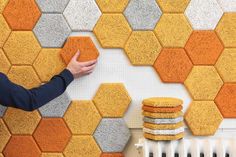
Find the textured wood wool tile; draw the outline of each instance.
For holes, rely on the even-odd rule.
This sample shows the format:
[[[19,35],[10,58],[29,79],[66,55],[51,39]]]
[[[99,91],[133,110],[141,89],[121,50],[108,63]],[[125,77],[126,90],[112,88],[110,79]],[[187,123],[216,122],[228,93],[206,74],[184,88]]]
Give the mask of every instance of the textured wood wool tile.
[[[160,140],[164,141],[169,140],[167,141],[172,140],[176,140],[180,139],[184,137],[184,133],[182,133],[175,135],[155,135],[147,133],[144,133],[144,137],[148,139],[155,140]]]
[[[72,136],[72,137],[69,143],[65,149],[64,152],[65,157],[96,157],[100,157],[101,153],[101,151],[99,147],[92,136]]]
[[[103,13],[122,13],[127,5],[129,1],[130,0],[96,0],[97,3]]]
[[[182,127],[175,129],[168,129],[164,130],[154,129],[145,128],[144,126],[143,131],[143,132],[155,135],[174,135],[184,132],[184,127]]]
[[[234,48],[230,49],[224,49],[223,53],[222,53],[217,62],[215,66],[218,71],[218,72],[222,78],[224,82],[236,82],[236,53],[236,49]]]
[[[0,0],[0,13],[2,13],[9,0]]]
[[[2,153],[0,153],[0,157],[4,157]]]
[[[235,39],[236,33],[236,24],[235,26],[236,20],[236,14],[234,13],[225,13],[222,17],[219,23],[216,28],[216,31],[221,39],[225,47],[236,47],[236,37]]]
[[[155,35],[152,31],[133,31],[126,44],[124,49],[130,60],[133,65],[153,65],[155,61],[161,50],[161,46],[158,40]]]
[[[155,107],[176,107],[183,104],[183,101],[181,99],[168,97],[153,97],[145,99],[142,102],[143,105]]]
[[[219,4],[222,8],[224,12],[236,12],[236,1],[234,0],[226,0],[228,1],[224,0],[217,0]]]
[[[94,104],[95,104],[102,116],[103,117],[123,117],[124,114],[128,107],[131,102],[131,99],[123,84],[121,83],[103,83],[105,84],[101,84],[96,94],[93,99]]]
[[[156,0],[130,0],[130,1],[124,12],[124,16],[125,15],[133,30],[153,30],[156,24],[159,20],[161,16],[162,12],[158,5],[157,6]]]
[[[7,76],[8,76],[11,81],[24,87],[28,89],[35,87],[38,87],[40,84],[41,83],[37,75],[31,66],[12,66]]]
[[[184,117],[186,122],[193,134],[193,135],[204,136],[210,135],[214,135],[218,128],[223,118],[215,103],[212,101],[193,101],[187,111]]]
[[[192,29],[190,25],[187,20],[183,14],[163,14],[160,19],[155,28],[155,32],[162,45],[165,47],[184,47],[184,46],[190,35],[192,31]]]
[[[183,83],[187,77],[191,70],[193,65],[191,61],[186,53],[184,49],[180,48],[163,48],[161,52],[154,64],[154,68],[159,75],[161,79],[163,82],[176,83]]]
[[[87,134],[92,135],[99,123],[101,119],[101,117],[95,106],[92,101],[86,100],[83,100],[79,101],[73,101],[71,105],[67,111],[64,117],[64,118],[66,122],[73,134]]]
[[[225,83],[222,87],[215,99],[215,103],[216,103],[220,111],[224,118],[235,118],[236,116],[236,84],[234,83]]]
[[[0,118],[4,116],[2,115],[4,115],[7,108],[7,107],[4,106],[0,104]]]
[[[60,118],[43,118],[40,122],[38,126],[33,135],[33,136],[35,139],[41,150],[45,152],[62,152],[66,146],[70,139],[71,135],[71,134],[64,121]]]
[[[185,14],[189,20],[192,26],[195,30],[211,30],[215,29],[216,26],[220,19],[223,14],[223,12],[221,8],[217,2],[217,0],[191,0],[185,12]]]
[[[40,43],[42,47],[62,47],[67,37],[70,35],[71,31],[71,30],[65,19],[62,14],[43,14],[40,18],[33,30]]]
[[[59,153],[42,153],[41,157],[64,157],[63,154]]]
[[[103,154],[99,157],[123,157],[125,156],[121,153],[101,153]]]
[[[1,33],[0,40],[0,48],[4,46],[3,45],[7,39],[11,31],[7,23],[2,15],[0,13],[0,35]]]
[[[12,136],[9,141],[4,150],[3,153],[5,157],[39,157],[41,156],[41,152],[34,140],[32,136]]]
[[[176,107],[154,107],[143,105],[142,107],[143,111],[153,112],[156,113],[154,112],[158,113],[159,112],[164,113],[168,113],[177,112],[182,110],[182,105],[180,105]]]
[[[38,112],[37,111],[29,112],[24,111],[19,109],[12,108],[8,108],[3,118],[7,125],[9,129],[12,134],[32,134],[37,126],[41,118]]]
[[[1,118],[0,120],[0,140],[1,138],[0,143],[0,152],[2,152],[5,146],[10,138],[11,135],[8,130],[6,125],[5,125],[3,120]]]
[[[171,118],[175,118],[179,117],[183,115],[183,112],[179,112],[169,113],[156,113],[144,111],[143,114],[144,116],[152,118],[166,118],[164,119],[169,118],[167,119]]]
[[[174,124],[160,124],[152,123],[156,121],[153,121],[153,120],[149,118],[145,118],[144,121],[145,119],[144,127],[151,129],[166,130],[170,130],[177,129],[184,126],[184,123],[182,121]]]
[[[39,7],[43,13],[62,13],[64,10],[69,1],[70,0],[62,0],[58,1],[52,0],[36,0],[37,3]]]
[[[0,56],[1,60],[0,65],[0,72],[6,74],[7,74],[7,73],[9,70],[11,66],[11,65],[9,61],[5,55],[5,54],[2,50],[1,48],[0,50]]]
[[[193,63],[193,64],[198,65],[214,65],[221,54],[224,48],[220,40],[214,31],[194,31],[191,35],[185,46],[186,51]]]
[[[12,64],[18,64],[31,65],[36,58],[41,48],[37,40],[34,35],[31,31],[13,31],[10,35],[3,47],[3,49],[8,57],[9,59]]]
[[[223,82],[220,77],[216,70],[213,66],[194,66],[188,77],[184,83],[194,100],[214,100],[215,97],[223,84]]]
[[[156,0],[163,12],[166,13],[170,12],[173,13],[182,13],[184,12],[186,8],[189,3],[190,0],[174,0],[176,1],[168,0]]]
[[[146,117],[143,118],[144,121],[148,123],[161,124],[173,124],[178,123],[182,121],[183,121],[183,117],[182,116],[175,118],[154,118],[145,116],[145,112],[142,114]]]
[[[125,18],[122,14],[103,14],[98,21],[93,31],[95,34],[100,43],[103,48],[123,48],[128,38],[132,31],[128,23]]]
[[[12,30],[32,30],[39,18],[41,14],[41,13],[37,5],[34,0],[19,0],[21,1],[15,0],[9,0],[9,1],[5,8],[3,12],[3,14],[10,26]]]
[[[33,65],[42,82],[46,82],[50,80],[53,76],[60,73],[65,67],[65,65],[60,55],[60,50],[62,49],[42,49],[39,54],[35,61],[34,61]]]
[[[81,62],[83,62],[93,60],[98,58],[99,54],[99,53],[93,42],[90,37],[69,37],[66,42],[63,48],[60,53],[65,63],[68,64],[72,58],[79,49],[80,53],[80,54],[77,60]]]
[[[43,118],[44,117],[63,117],[67,109],[71,102],[71,100],[69,96],[65,91],[63,94],[52,100],[46,104],[39,108],[39,111]]]
[[[102,119],[94,134],[94,137],[97,142],[104,153],[105,152],[122,152],[124,149],[126,145],[129,140],[130,136],[131,136],[130,131],[125,122],[122,118],[106,118]]]
[[[100,9],[98,7],[95,1],[96,0],[85,0],[81,1],[75,0],[70,0],[70,1],[63,13],[73,31],[92,31],[97,21],[101,15]]]

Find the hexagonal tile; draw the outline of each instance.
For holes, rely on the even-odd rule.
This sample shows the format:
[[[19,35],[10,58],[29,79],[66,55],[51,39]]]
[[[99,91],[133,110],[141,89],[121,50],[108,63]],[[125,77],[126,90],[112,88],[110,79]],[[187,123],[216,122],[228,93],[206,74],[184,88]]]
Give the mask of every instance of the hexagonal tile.
[[[62,13],[64,10],[69,1],[70,0],[62,0],[58,1],[52,0],[36,0],[37,3],[39,7],[43,13]]]
[[[159,5],[164,13],[170,13],[168,12],[175,13],[180,13],[184,12],[186,8],[189,3],[190,0],[174,0],[176,1],[168,0],[156,0]]]
[[[77,60],[81,62],[97,59],[99,55],[99,53],[93,42],[90,37],[69,37],[66,42],[63,48],[60,53],[61,53],[61,55],[66,64],[68,64],[72,58],[79,49],[80,53],[80,54]]]
[[[161,46],[158,40],[155,35],[152,31],[133,31],[126,44],[124,49],[130,60],[133,65],[153,65],[156,59],[160,52],[161,48]]]
[[[5,7],[9,0],[0,0],[0,13],[2,13]]]
[[[53,76],[60,73],[65,67],[65,65],[60,55],[60,50],[62,49],[42,49],[39,54],[34,63],[33,64],[34,67],[42,82],[46,82],[50,80]],[[51,68],[48,68],[49,67]]]
[[[95,1],[93,0],[85,0],[81,1],[75,0],[70,0],[70,1],[63,13],[73,31],[92,31],[97,21],[101,15],[100,9],[98,7]]]
[[[223,12],[216,0],[191,0],[185,12],[185,13],[189,20],[195,30],[213,30],[216,26],[220,19],[223,14]]]
[[[11,135],[8,130],[2,119],[0,119],[0,134],[1,132],[0,137],[1,141],[0,142],[0,152],[2,152],[9,139]]]
[[[160,19],[160,20],[157,24],[155,30],[155,32],[158,38],[164,47],[184,47],[184,46],[190,35],[192,31],[192,29],[190,25],[183,14],[163,14]]]
[[[103,157],[123,157],[125,156],[121,153],[104,153],[100,156]]]
[[[4,156],[8,157],[12,157],[18,155],[16,156],[29,157],[39,157],[41,156],[41,152],[34,140],[32,136],[12,136],[10,140],[6,146],[6,147],[3,152]]]
[[[219,23],[216,28],[216,31],[223,42],[224,46],[227,47],[236,47],[236,37],[235,39],[236,33],[236,25],[235,27],[236,19],[236,14],[234,13],[225,13],[221,19]]]
[[[3,117],[5,113],[5,112],[7,109],[8,108],[0,104],[0,117]]]
[[[97,142],[104,153],[105,152],[122,152],[124,149],[131,135],[129,130],[125,122],[122,118],[105,118],[103,119],[102,119],[94,134],[94,137]]]
[[[2,15],[0,13],[0,35],[1,33],[0,40],[0,48],[1,48],[7,39],[11,31],[7,23]]]
[[[213,66],[194,66],[192,70],[187,78],[184,83],[194,100],[214,100],[218,92],[223,84],[223,82],[218,74],[216,70]]]
[[[59,153],[42,153],[41,157],[64,157],[63,154]]]
[[[0,72],[6,74],[7,74],[11,66],[11,65],[7,58],[1,48],[0,50],[0,56],[1,60],[0,65]]]
[[[62,47],[67,37],[70,35],[71,31],[70,27],[69,26],[63,16],[64,15],[58,14],[43,14],[40,18],[35,27],[33,30],[40,43],[42,47]]]
[[[153,30],[160,17],[162,13],[161,9],[160,9],[155,0],[130,0],[130,1],[124,12],[124,16],[125,15],[133,30]]]
[[[236,12],[236,1],[232,0],[217,0],[219,4],[222,8],[224,12]]]
[[[70,139],[71,135],[71,134],[67,126],[63,120],[64,119],[58,118],[43,118],[40,122],[38,126],[33,135],[35,139],[42,151],[47,152],[62,152],[66,146]]]
[[[10,26],[12,30],[32,30],[39,18],[41,14],[41,13],[37,5],[34,0],[19,0],[21,1],[13,0],[9,0],[9,2],[6,6],[3,12],[3,14]]]
[[[130,0],[96,0],[97,3],[103,13],[122,13],[127,5],[129,1]]]
[[[19,109],[12,108],[8,108],[3,118],[7,125],[9,129],[12,134],[32,134],[37,126],[41,118],[38,112],[37,111],[29,112],[24,111]]]
[[[218,71],[218,72],[222,78],[224,82],[236,82],[236,54],[236,50],[235,48],[232,48],[228,49],[224,49],[223,53],[222,53],[217,62],[215,66]]]
[[[184,49],[180,48],[163,48],[161,52],[156,61],[155,62],[154,67],[163,82],[176,83],[182,83],[185,81],[193,66],[191,61],[187,55]]]
[[[222,52],[224,48],[224,47],[218,37],[214,31],[194,31],[191,35],[189,39],[186,44],[185,49],[193,63],[193,64],[198,65],[214,65]]]
[[[93,30],[95,34],[103,48],[123,48],[128,38],[132,31],[128,23],[125,18],[122,14],[103,14],[98,21],[96,25]]]
[[[2,153],[0,153],[0,157],[4,157]]]
[[[41,83],[37,75],[31,66],[12,66],[7,76],[8,76],[11,81],[24,87],[28,89],[35,87],[38,87],[40,84]]]
[[[12,64],[18,64],[31,65],[36,58],[41,48],[37,40],[32,32],[28,31],[13,31],[10,35],[3,47],[4,50],[9,59]]]
[[[101,84],[96,94],[93,99],[94,102],[100,113],[101,113],[102,117],[123,117],[124,114],[128,107],[131,102],[131,99],[123,84],[121,83],[103,83],[105,84]]]
[[[68,110],[65,115],[64,118],[66,122],[73,134],[87,134],[92,135],[95,130],[101,119],[101,117],[95,106],[92,101],[87,100],[84,100],[80,101],[73,101],[73,102]]]
[[[225,83],[222,87],[215,99],[215,101],[224,118],[236,118],[236,108],[235,110],[236,104],[236,84],[234,83]]]
[[[39,108],[39,112],[41,113],[42,117],[63,117],[65,112],[66,112],[67,109],[71,102],[71,100],[69,96],[65,91],[63,94],[52,100],[43,106]]]
[[[186,122],[193,134],[194,135],[202,136],[213,135],[217,130],[223,118],[215,103],[212,101],[193,101],[187,111],[184,117]]]
[[[100,157],[101,151],[99,147],[95,141],[92,136],[72,136],[72,137],[69,143],[65,149],[64,152],[65,157],[79,157],[77,156],[84,157]]]

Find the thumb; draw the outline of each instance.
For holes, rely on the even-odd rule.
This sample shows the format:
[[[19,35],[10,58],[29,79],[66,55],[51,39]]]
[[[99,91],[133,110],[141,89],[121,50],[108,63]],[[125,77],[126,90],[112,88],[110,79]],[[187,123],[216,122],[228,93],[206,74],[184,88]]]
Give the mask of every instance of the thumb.
[[[80,54],[80,53],[79,49],[75,54],[72,59],[76,61]]]

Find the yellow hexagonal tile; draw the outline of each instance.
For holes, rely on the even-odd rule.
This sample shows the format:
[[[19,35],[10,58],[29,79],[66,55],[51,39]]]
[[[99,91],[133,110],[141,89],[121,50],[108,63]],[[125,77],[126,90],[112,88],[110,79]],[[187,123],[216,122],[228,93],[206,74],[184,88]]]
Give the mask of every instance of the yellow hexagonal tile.
[[[130,0],[96,0],[97,3],[99,7],[103,13],[122,13],[127,5],[129,1]]]
[[[0,157],[4,157],[3,154],[0,153]]]
[[[0,140],[1,138],[0,143],[0,152],[2,152],[5,146],[10,138],[11,135],[10,134],[7,128],[2,119],[0,119]],[[1,153],[0,155],[1,157]]]
[[[186,122],[193,134],[194,135],[202,135],[200,136],[214,135],[214,134],[217,130],[223,118],[214,101],[193,101],[187,111],[184,117]]]
[[[100,157],[101,153],[101,151],[99,147],[92,136],[72,136],[72,137],[69,143],[65,149],[64,152],[65,157]]]
[[[133,65],[153,65],[156,59],[160,52],[161,48],[161,46],[158,40],[155,35],[152,31],[134,31],[129,38],[125,46],[125,51],[128,56],[130,60]]]
[[[123,117],[123,116],[129,105],[131,101],[131,99],[123,84],[121,83],[103,83],[105,84],[101,84],[93,100],[99,111],[103,118],[104,117]]]
[[[32,65],[32,64],[36,58],[41,48],[37,40],[34,35],[31,31],[13,31],[10,35],[3,47],[4,50],[9,59],[12,64],[17,64],[17,65],[21,64],[26,65]]]
[[[192,29],[186,18],[183,14],[163,14],[160,19],[160,20],[157,24],[155,30],[155,32],[162,45],[162,46],[167,47],[184,47],[184,46],[190,35],[192,31]]]
[[[83,100],[79,101],[73,101],[66,113],[64,117],[65,120],[73,134],[87,134],[92,135],[95,130],[101,119],[101,117],[95,106],[92,101],[86,100]]]
[[[0,0],[0,13],[2,13],[5,7],[9,0]]]
[[[42,153],[41,157],[64,157],[63,154],[59,153]]]
[[[37,111],[29,112],[23,111],[19,109],[12,108],[8,108],[3,118],[7,125],[9,129],[12,134],[31,134],[33,133],[41,118],[38,112]]]
[[[225,13],[222,17],[216,28],[216,31],[220,37],[223,42],[224,46],[227,47],[236,47],[236,37],[235,39],[236,33],[236,24],[235,26],[236,20],[236,14],[234,13]]]
[[[40,78],[42,82],[46,82],[50,80],[54,75],[58,74],[65,68],[65,64],[62,59],[60,55],[60,50],[62,49],[42,49],[39,54],[33,65]]]
[[[127,21],[123,15],[121,14],[103,14],[98,21],[93,31],[98,39],[103,48],[123,48],[128,38],[132,31]]]
[[[0,38],[0,48],[4,46],[3,45],[7,39],[11,31],[7,23],[2,15],[0,13],[0,35],[1,33]]]
[[[183,13],[185,10],[190,1],[191,0],[173,0],[175,1],[171,0],[156,0],[159,5],[164,13]]]
[[[3,74],[7,74],[7,73],[9,70],[11,66],[11,65],[7,58],[1,48],[0,51],[0,56],[1,60],[0,65],[0,72],[5,73]]]
[[[188,90],[192,96],[194,100],[214,100],[218,92],[223,84],[223,82],[221,79],[214,66],[194,66],[192,70],[187,78],[184,83]]]
[[[230,49],[225,49],[219,58],[215,66],[218,71],[218,72],[221,76],[224,82],[236,82],[236,52],[236,48],[228,48]]]

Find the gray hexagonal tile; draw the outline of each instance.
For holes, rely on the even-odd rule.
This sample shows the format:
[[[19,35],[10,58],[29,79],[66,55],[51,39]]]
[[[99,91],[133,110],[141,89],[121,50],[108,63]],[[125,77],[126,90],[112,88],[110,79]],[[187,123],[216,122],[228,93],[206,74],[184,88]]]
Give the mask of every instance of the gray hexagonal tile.
[[[40,18],[35,27],[33,30],[33,31],[38,39],[42,47],[62,47],[67,37],[70,35],[71,31],[71,30],[69,26],[63,16],[64,15],[58,14],[43,14]]]
[[[218,0],[218,1],[224,12],[236,12],[236,1],[234,0]]]
[[[106,118],[102,119],[94,134],[95,139],[99,145],[103,152],[122,152],[124,149],[131,135],[129,130],[125,122],[122,118]]]
[[[57,0],[36,0],[37,3],[43,13],[62,13],[64,10],[69,1],[70,0],[59,0],[61,1]]]
[[[64,93],[58,97],[51,101],[45,105],[39,108],[39,111],[43,118],[44,117],[63,117],[65,112],[66,112],[67,109],[71,102],[71,100],[67,93],[66,92]]]
[[[94,0],[70,0],[70,1],[65,10],[64,13],[63,13],[69,24],[73,31],[92,31],[97,21],[101,15],[101,12],[96,3]]]
[[[162,12],[155,0],[131,0],[128,5],[124,12],[125,15],[131,26],[134,30],[153,30],[156,24],[159,20],[162,13]]]
[[[0,117],[3,117],[4,114],[7,108],[8,107],[2,106],[0,103]]]

